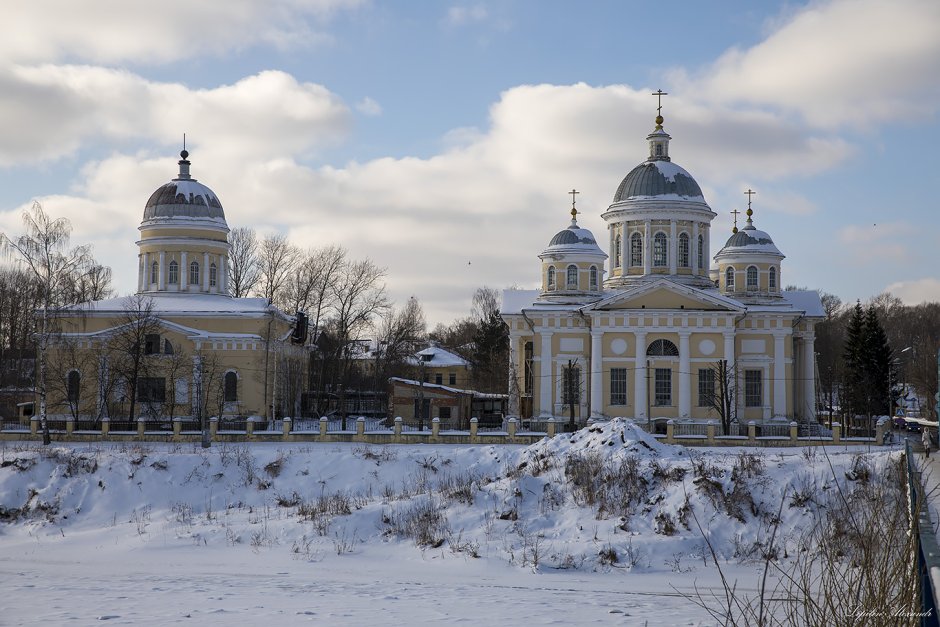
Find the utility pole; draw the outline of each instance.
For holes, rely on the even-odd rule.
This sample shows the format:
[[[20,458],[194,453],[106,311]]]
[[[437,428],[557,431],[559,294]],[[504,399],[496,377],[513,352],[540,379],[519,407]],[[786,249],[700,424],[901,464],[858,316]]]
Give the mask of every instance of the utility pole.
[[[426,370],[425,362],[422,355],[421,357],[419,381],[417,411],[419,415],[418,419],[419,431],[423,431],[424,427],[424,396],[423,387]]]
[[[573,432],[576,430],[574,413],[575,409],[575,397],[576,385],[573,368],[574,360],[568,360],[568,365],[565,371],[565,384],[569,407],[569,416],[568,431]]]

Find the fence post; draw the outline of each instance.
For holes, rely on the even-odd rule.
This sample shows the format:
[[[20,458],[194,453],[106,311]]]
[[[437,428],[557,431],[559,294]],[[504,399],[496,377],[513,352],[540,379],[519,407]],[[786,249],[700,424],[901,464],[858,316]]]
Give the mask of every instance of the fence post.
[[[789,434],[791,442],[796,443],[798,440],[798,425],[796,421],[791,421],[789,427]]]
[[[209,418],[209,428],[210,440],[214,441],[217,439],[218,427],[218,417],[213,416]]]
[[[514,416],[508,420],[508,433],[510,441],[511,441],[515,438],[517,430],[517,420]]]
[[[756,424],[753,420],[748,422],[747,426],[748,434],[748,438],[752,444],[756,441]]]
[[[396,416],[394,419],[394,427],[393,425],[394,433],[394,437],[396,441],[400,440],[402,434],[403,420],[401,416]]]
[[[178,416],[173,418],[172,428],[173,432],[173,440],[178,442],[181,438],[182,424],[182,418]]]
[[[69,437],[73,434],[75,427],[75,420],[73,416],[68,416],[65,421],[66,431],[66,436]]]
[[[674,421],[671,419],[666,422],[666,441],[668,444],[672,444],[675,442],[674,437]]]
[[[478,438],[478,418],[473,416],[470,420],[470,435],[471,441],[476,441]]]
[[[249,439],[253,439],[254,435],[254,425],[255,425],[253,416],[249,416],[246,420],[245,426],[246,432],[246,437]]]
[[[287,442],[290,438],[291,432],[292,420],[289,416],[282,419],[282,439]]]
[[[109,417],[105,416],[101,418],[101,433],[102,437],[109,437],[110,425]]]
[[[841,423],[833,422],[832,425],[832,444],[841,444],[841,433],[842,427]]]
[[[436,417],[432,419],[432,430],[431,437],[434,439],[438,438],[440,433],[440,417]]]
[[[876,432],[875,436],[876,440],[875,445],[881,445],[885,443],[885,436],[887,424],[887,420],[883,417],[878,420],[876,427]]]
[[[709,446],[714,445],[715,431],[715,424],[713,420],[708,420],[706,424],[706,438]]]
[[[364,435],[365,427],[365,419],[363,416],[359,416],[356,420],[356,436],[361,439]]]
[[[30,420],[30,434],[34,436],[38,435],[40,422],[40,417],[33,415]]]
[[[549,417],[546,422],[546,428],[547,436],[549,439],[553,438],[556,434],[556,424],[553,418]]]
[[[145,436],[146,425],[146,421],[145,417],[141,416],[137,418],[137,434],[138,438],[142,440]]]
[[[319,426],[319,434],[321,437],[327,435],[328,423],[328,418],[325,416],[321,416]]]

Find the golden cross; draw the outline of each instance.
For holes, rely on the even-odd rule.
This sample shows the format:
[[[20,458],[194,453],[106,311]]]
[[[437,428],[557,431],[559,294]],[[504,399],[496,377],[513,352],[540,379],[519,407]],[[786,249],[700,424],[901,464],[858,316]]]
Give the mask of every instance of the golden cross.
[[[575,210],[576,200],[576,195],[581,193],[577,191],[577,190],[573,188],[570,192],[566,192],[572,196],[572,209]]]
[[[661,115],[661,97],[664,95],[668,95],[668,93],[664,92],[660,89],[658,89],[657,92],[654,92],[650,95],[656,95],[658,100],[658,105],[657,109],[658,115]]]
[[[730,212],[734,217],[734,228],[737,229],[737,217],[741,212],[736,209]]]
[[[749,188],[746,192],[744,192],[748,197],[748,209],[751,209],[751,197],[757,193],[753,191]]]

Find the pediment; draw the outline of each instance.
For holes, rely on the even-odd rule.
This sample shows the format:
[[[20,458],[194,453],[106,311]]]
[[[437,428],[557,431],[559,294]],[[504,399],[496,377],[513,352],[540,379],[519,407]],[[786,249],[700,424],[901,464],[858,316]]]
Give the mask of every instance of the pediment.
[[[744,307],[735,301],[726,297],[669,281],[662,280],[627,289],[594,304],[587,309],[595,311],[626,310],[643,310],[723,311],[732,312],[744,311]]]

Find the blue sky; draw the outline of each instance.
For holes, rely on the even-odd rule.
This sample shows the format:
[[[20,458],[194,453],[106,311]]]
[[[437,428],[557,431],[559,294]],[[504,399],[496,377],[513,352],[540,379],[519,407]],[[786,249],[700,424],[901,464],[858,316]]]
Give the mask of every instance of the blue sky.
[[[940,238],[935,188],[940,94],[940,4],[930,0],[880,1],[670,3],[513,1],[464,3],[327,0],[164,2],[151,6],[108,0],[61,6],[51,1],[30,3],[0,25],[0,192],[0,231],[18,233],[20,212],[35,199],[74,222],[74,241],[94,243],[96,256],[114,268],[118,292],[133,292],[137,226],[149,192],[174,176],[182,132],[187,133],[194,175],[219,193],[230,227],[250,225],[261,233],[283,232],[303,248],[337,243],[388,268],[388,288],[396,302],[417,295],[433,323],[467,314],[472,292],[479,285],[533,287],[538,284],[538,254],[554,233],[567,225],[568,189],[578,187],[581,222],[607,243],[602,214],[624,174],[645,158],[658,87],[670,93],[663,103],[673,159],[696,177],[717,217],[713,223],[712,250],[717,252],[731,228],[730,210],[745,208],[744,189],[755,188],[755,220],[786,255],[781,279],[862,301],[887,289],[911,303],[940,298],[934,250]]]

